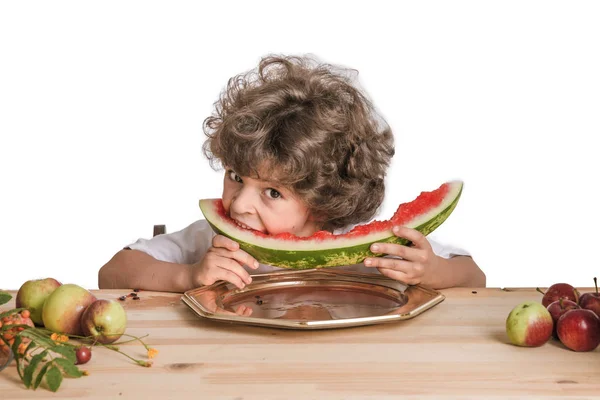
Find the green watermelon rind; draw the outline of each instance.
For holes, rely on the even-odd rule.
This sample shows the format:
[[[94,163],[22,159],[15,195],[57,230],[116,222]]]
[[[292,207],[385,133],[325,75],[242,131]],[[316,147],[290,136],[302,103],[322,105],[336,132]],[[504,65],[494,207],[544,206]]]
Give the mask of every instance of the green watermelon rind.
[[[366,257],[380,257],[386,254],[370,252],[370,246],[374,243],[393,243],[404,245],[408,244],[408,240],[394,235],[391,230],[387,232],[378,232],[372,235],[364,235],[364,242],[356,245],[345,247],[334,246],[330,247],[323,243],[315,243],[315,249],[309,250],[291,250],[270,248],[247,242],[225,232],[207,217],[207,213],[202,210],[208,222],[214,231],[239,243],[240,248],[255,258],[260,263],[277,267],[297,270],[306,269],[337,267],[361,263]],[[412,227],[410,223],[403,225],[414,229],[426,236],[439,227],[450,215],[455,210],[462,193],[462,182],[460,189],[451,203],[445,208],[426,221],[417,226]],[[255,241],[265,241],[259,238]]]

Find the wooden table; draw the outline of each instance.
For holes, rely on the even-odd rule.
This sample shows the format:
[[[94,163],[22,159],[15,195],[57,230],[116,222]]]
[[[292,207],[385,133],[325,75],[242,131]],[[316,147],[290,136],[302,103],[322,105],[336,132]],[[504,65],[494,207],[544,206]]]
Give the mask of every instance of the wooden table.
[[[76,379],[65,379],[57,394],[42,388],[35,391],[24,388],[13,365],[0,373],[0,396],[1,400],[29,398],[161,399],[174,398],[221,399],[357,399],[361,398],[382,399],[399,397],[419,399],[548,398],[600,398],[600,347],[591,353],[575,353],[555,341],[538,348],[521,348],[508,344],[504,326],[506,316],[515,305],[526,300],[541,300],[541,295],[532,289],[468,289],[449,289],[443,302],[414,319],[387,324],[327,331],[294,331],[227,324],[201,319],[181,302],[179,294],[141,292],[139,301],[128,299],[124,304],[128,314],[128,333],[135,335],[149,334],[148,343],[160,351],[151,368],[139,367],[117,353],[95,347],[92,360],[83,367],[90,372],[89,376]],[[117,298],[128,290],[93,291],[98,298]],[[126,352],[144,358],[141,345],[123,345]],[[1,309],[12,308],[13,301]]]

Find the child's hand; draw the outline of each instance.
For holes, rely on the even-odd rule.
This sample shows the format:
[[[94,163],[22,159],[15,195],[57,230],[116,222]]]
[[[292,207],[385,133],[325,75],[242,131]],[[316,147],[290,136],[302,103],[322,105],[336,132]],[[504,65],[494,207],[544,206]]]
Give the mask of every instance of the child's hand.
[[[259,265],[257,261],[247,253],[239,248],[238,243],[222,235],[216,235],[212,241],[212,246],[207,252],[202,260],[192,266],[191,277],[194,286],[206,285],[210,285],[219,280],[224,280],[229,282],[241,289],[252,281],[250,276],[243,266],[246,265],[253,269],[257,269]]]
[[[375,243],[370,246],[373,253],[384,253],[392,256],[401,257],[401,259],[376,257],[365,259],[364,264],[368,267],[377,267],[381,274],[396,280],[412,285],[431,282],[436,270],[438,266],[439,258],[435,255],[429,242],[426,237],[416,230],[406,227],[396,226],[393,230],[395,235],[409,240],[414,244],[410,247],[403,245],[388,243]]]

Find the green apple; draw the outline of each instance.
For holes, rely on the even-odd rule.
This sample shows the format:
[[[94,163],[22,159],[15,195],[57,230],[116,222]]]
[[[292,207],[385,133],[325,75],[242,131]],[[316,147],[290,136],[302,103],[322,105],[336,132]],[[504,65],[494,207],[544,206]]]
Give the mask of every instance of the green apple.
[[[29,310],[31,320],[37,325],[43,325],[42,316],[43,304],[49,295],[62,284],[54,278],[46,278],[44,279],[39,279],[26,281],[20,288],[18,291],[15,299],[17,308],[25,308]]]
[[[109,344],[119,339],[125,331],[127,322],[127,317],[124,308],[117,302],[113,300],[100,299],[89,305],[81,316],[81,325],[84,336],[95,336],[95,340],[104,344]]]
[[[544,305],[538,302],[532,301],[528,301],[518,305],[511,311],[506,320],[506,332],[511,343],[515,345],[527,347],[537,347],[546,343],[552,335],[554,322],[550,313]]]
[[[43,323],[46,328],[55,332],[76,335],[81,335],[82,331],[80,322],[81,316],[86,308],[92,303],[96,301],[96,297],[90,292],[82,287],[74,284],[64,284],[59,287],[50,294],[46,300],[43,307],[42,316]]]

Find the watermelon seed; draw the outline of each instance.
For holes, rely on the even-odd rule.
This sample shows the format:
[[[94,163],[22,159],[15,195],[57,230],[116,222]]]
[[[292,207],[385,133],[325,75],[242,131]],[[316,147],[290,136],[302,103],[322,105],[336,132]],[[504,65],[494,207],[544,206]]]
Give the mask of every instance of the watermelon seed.
[[[472,291],[472,294],[477,294],[477,291]]]

